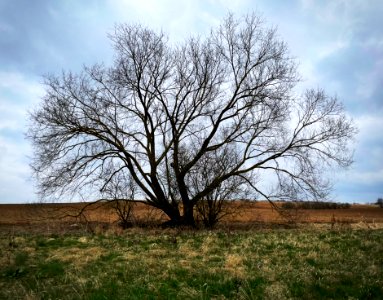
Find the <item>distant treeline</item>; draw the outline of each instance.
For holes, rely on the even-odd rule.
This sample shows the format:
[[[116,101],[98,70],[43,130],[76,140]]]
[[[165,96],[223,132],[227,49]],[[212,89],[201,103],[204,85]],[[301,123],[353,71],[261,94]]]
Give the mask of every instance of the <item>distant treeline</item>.
[[[284,209],[347,209],[351,207],[351,204],[347,203],[326,202],[316,201],[304,201],[300,202],[283,202],[281,206]]]

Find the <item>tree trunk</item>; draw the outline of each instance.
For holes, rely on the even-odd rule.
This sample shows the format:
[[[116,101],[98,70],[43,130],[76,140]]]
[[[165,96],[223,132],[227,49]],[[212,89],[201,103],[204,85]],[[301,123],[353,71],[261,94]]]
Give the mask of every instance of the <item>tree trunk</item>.
[[[181,216],[179,210],[175,208],[170,206],[170,207],[163,208],[159,208],[169,217],[170,220],[164,223],[165,226],[179,226],[177,225],[181,224]]]
[[[187,226],[190,226],[195,227],[194,210],[194,205],[189,201],[183,203],[183,224]]]

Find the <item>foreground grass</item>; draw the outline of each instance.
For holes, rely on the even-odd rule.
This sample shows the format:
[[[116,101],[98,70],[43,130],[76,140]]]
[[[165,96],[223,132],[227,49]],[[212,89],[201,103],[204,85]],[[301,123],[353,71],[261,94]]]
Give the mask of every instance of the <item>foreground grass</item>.
[[[303,299],[336,298],[379,299],[383,297],[383,230],[291,230],[240,231],[236,232],[214,231],[191,232],[131,230],[119,236],[90,235],[36,236],[21,235],[14,237],[2,234],[0,242],[0,299],[212,299],[232,298],[237,299],[281,299],[290,298]]]

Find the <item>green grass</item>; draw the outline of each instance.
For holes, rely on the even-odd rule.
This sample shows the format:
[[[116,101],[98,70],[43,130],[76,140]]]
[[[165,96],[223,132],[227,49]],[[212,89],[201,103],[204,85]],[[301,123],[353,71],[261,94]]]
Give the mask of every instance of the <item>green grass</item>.
[[[281,229],[257,231],[190,231],[180,232],[168,230],[161,231],[132,229],[119,236],[87,235],[80,236],[70,235],[41,236],[21,235],[14,237],[11,246],[7,235],[0,236],[0,299],[213,299],[348,299],[383,299],[383,230],[349,230]]]

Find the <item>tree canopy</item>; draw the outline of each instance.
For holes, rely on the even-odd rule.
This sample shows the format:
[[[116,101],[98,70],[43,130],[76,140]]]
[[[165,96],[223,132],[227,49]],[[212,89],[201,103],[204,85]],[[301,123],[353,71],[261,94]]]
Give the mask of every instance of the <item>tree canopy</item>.
[[[163,32],[157,32],[139,25],[120,24],[110,36],[115,52],[113,66],[96,65],[85,68],[78,74],[64,72],[58,76],[46,76],[46,92],[41,104],[31,115],[31,123],[28,135],[34,146],[33,167],[37,176],[41,198],[63,197],[88,191],[93,200],[123,198],[131,193],[131,185],[135,186],[136,198],[162,210],[176,224],[194,224],[194,207],[200,201],[214,197],[238,198],[245,191],[249,198],[306,200],[323,199],[328,195],[330,184],[325,175],[329,167],[348,167],[352,161],[348,145],[356,130],[337,99],[326,95],[323,90],[309,90],[298,96],[295,87],[299,80],[295,59],[290,57],[286,44],[279,39],[275,29],[268,29],[257,15],[253,14],[237,20],[231,14],[205,37],[191,37],[180,44],[172,45]]]

